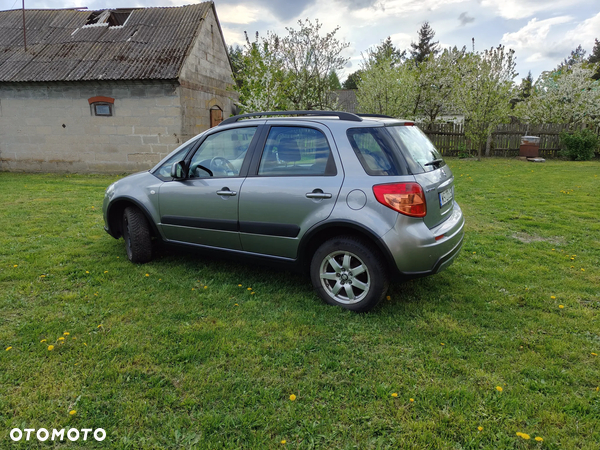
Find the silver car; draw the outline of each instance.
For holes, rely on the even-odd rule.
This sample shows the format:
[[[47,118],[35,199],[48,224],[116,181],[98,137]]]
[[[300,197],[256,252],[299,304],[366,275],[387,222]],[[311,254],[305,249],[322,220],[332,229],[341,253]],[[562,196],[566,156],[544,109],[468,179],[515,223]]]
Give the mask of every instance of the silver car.
[[[458,255],[463,239],[464,220],[460,207],[454,200],[454,177],[439,153],[425,135],[411,122],[380,116],[324,111],[290,111],[250,114],[232,117],[183,144],[151,170],[123,178],[107,187],[103,207],[106,232],[115,238],[124,237],[128,259],[135,263],[145,263],[151,259],[154,239],[199,250],[215,250],[239,257],[272,261],[307,271],[317,293],[325,302],[355,311],[370,311],[386,294],[390,279],[424,276],[434,274],[446,268]]]

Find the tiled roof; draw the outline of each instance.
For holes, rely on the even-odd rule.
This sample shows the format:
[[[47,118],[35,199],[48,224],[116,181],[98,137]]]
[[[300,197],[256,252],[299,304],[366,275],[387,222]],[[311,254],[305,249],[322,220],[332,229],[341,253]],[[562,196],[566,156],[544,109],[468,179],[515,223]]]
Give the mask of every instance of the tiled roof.
[[[30,82],[108,80],[149,80],[176,79],[203,20],[213,5],[212,1],[181,7],[111,10],[116,24],[128,18],[124,25],[90,24],[91,16],[99,16],[103,11],[73,10],[25,10],[27,50],[23,46],[22,10],[0,11],[0,82]]]

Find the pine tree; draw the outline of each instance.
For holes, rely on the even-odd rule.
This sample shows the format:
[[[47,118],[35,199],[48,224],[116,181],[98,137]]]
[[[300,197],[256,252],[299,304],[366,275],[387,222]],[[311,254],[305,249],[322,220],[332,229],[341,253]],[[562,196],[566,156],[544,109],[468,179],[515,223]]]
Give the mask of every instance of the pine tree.
[[[411,42],[411,57],[417,65],[422,62],[431,54],[437,56],[440,52],[439,41],[433,41],[435,35],[435,31],[431,27],[428,22],[424,22],[418,32],[418,36],[419,38],[418,43]]]
[[[350,74],[344,82],[342,86],[343,86],[343,89],[358,89],[358,84],[360,83],[362,71],[360,69]]]

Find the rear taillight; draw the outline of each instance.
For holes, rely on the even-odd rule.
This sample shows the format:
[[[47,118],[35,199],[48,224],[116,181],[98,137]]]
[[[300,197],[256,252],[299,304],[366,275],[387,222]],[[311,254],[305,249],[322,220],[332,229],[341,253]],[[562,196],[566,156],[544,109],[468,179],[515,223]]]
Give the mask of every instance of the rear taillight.
[[[396,183],[392,184],[373,185],[373,191],[376,198],[380,203],[402,214],[414,217],[424,217],[426,214],[426,203],[423,190],[419,184],[415,183]]]

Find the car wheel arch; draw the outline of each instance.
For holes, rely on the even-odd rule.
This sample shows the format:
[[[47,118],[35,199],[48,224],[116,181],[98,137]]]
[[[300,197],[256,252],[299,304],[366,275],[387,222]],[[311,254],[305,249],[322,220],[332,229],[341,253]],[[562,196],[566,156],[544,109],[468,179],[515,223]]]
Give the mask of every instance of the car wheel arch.
[[[160,238],[161,236],[154,220],[153,219],[151,214],[147,207],[135,199],[130,197],[120,197],[112,201],[108,207],[107,211],[108,225],[110,235],[117,239],[122,237],[122,224],[121,224],[124,211],[128,206],[135,206],[143,213],[150,227],[152,237]]]
[[[315,226],[304,235],[300,243],[298,260],[303,271],[308,271],[312,257],[321,244],[333,237],[338,236],[354,236],[363,240],[373,245],[383,257],[387,266],[394,268],[396,267],[394,259],[388,248],[379,238],[376,233],[363,225],[352,221],[336,221]]]

